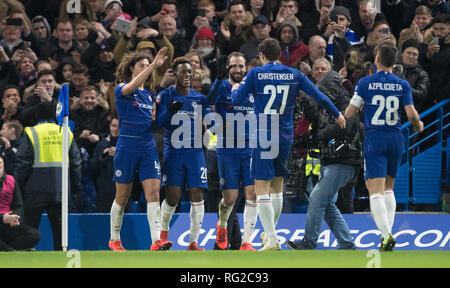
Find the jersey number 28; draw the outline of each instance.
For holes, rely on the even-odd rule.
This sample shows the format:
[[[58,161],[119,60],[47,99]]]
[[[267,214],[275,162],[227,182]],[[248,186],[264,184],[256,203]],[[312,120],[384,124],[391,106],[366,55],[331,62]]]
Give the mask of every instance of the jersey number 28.
[[[373,116],[371,122],[372,125],[384,125],[386,124],[390,126],[397,125],[399,118],[398,112],[399,108],[399,99],[394,96],[390,96],[386,97],[379,95],[375,95],[372,99],[372,105],[377,105],[378,107]],[[381,114],[386,109],[385,115],[385,119],[380,119]]]

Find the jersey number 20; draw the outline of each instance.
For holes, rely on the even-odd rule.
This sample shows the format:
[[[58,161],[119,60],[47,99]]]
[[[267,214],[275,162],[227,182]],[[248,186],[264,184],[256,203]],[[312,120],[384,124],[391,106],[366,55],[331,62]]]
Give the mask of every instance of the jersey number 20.
[[[399,119],[398,111],[399,107],[399,100],[397,97],[393,96],[384,97],[380,95],[375,95],[372,99],[372,105],[377,105],[378,107],[373,116],[371,122],[372,125],[383,125],[388,124],[386,125],[392,126],[397,124]],[[381,113],[386,109],[385,116],[385,120],[380,119]]]
[[[284,113],[285,108],[288,96],[289,89],[289,85],[276,85],[278,86],[270,85],[265,85],[264,88],[263,93],[266,94],[270,94],[270,97],[268,101],[264,110],[264,114],[279,114],[283,115]],[[276,98],[278,93],[282,93],[282,100],[280,108],[279,106],[279,111],[276,110],[278,109],[272,109],[272,106]]]

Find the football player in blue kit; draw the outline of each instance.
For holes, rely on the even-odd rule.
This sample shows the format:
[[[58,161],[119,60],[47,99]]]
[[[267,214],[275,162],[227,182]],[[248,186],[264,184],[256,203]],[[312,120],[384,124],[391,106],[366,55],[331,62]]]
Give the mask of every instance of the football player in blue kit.
[[[228,55],[227,61],[228,79],[215,81],[208,94],[208,100],[210,105],[215,105],[215,112],[220,115],[223,128],[217,139],[219,144],[216,149],[220,183],[223,198],[220,202],[218,208],[219,220],[217,224],[216,249],[226,250],[228,246],[227,232],[227,222],[236,200],[239,194],[239,190],[242,181],[246,201],[243,214],[244,222],[244,232],[241,245],[240,250],[255,250],[250,243],[250,238],[257,221],[256,196],[254,189],[254,181],[250,174],[251,150],[249,146],[249,122],[257,120],[254,116],[254,100],[253,95],[249,94],[247,98],[238,106],[234,106],[232,102],[231,93],[232,86],[236,83],[241,82],[246,72],[246,61],[243,54],[239,52],[233,52]],[[243,132],[238,125],[237,119],[244,119]],[[241,118],[233,117],[239,113],[244,117]],[[239,147],[239,140],[241,140],[241,147]],[[245,139],[237,139],[240,137],[245,137]]]
[[[167,250],[172,246],[172,242],[160,240],[160,206],[159,197],[161,181],[160,165],[156,145],[151,127],[154,102],[153,99],[152,72],[166,61],[167,57],[165,54],[168,48],[164,47],[158,53],[152,62],[152,56],[142,53],[133,53],[124,57],[117,70],[115,97],[119,122],[120,135],[117,142],[114,164],[115,173],[113,179],[116,183],[116,196],[111,208],[110,216],[111,226],[111,237],[109,243],[110,249],[114,251],[125,251],[120,239],[120,232],[122,224],[124,211],[130,195],[136,170],[142,183],[147,203],[147,216],[150,228],[152,244],[150,250]]]
[[[282,210],[282,193],[284,177],[288,175],[287,162],[293,140],[293,115],[296,99],[300,89],[310,95],[333,115],[341,128],[345,127],[346,122],[343,116],[328,98],[318,90],[316,86],[303,74],[298,70],[280,64],[281,49],[278,40],[271,38],[267,38],[260,43],[258,47],[260,59],[263,65],[252,69],[240,84],[238,83],[233,86],[232,92],[233,105],[239,105],[252,93],[254,98],[257,126],[255,137],[252,142],[256,143],[252,153],[251,173],[255,183],[255,190],[257,198],[257,208],[259,217],[264,228],[265,239],[263,239],[263,247],[260,251],[281,249],[276,236],[275,227]],[[280,204],[273,207],[272,199],[281,199]]]
[[[395,240],[391,233],[396,209],[396,202],[393,187],[398,168],[400,164],[404,150],[404,139],[401,129],[400,107],[404,107],[408,119],[412,124],[415,130],[421,132],[423,131],[423,124],[414,106],[412,98],[412,90],[408,82],[391,73],[397,57],[397,49],[392,43],[384,42],[375,47],[375,64],[378,71],[374,74],[360,79],[356,86],[355,91],[350,103],[345,112],[345,118],[352,118],[363,105],[365,134],[364,145],[364,169],[366,184],[369,193],[371,213],[375,223],[381,233],[380,251],[391,251],[395,245]]]
[[[166,196],[161,206],[161,239],[167,241],[170,221],[181,198],[183,188],[187,185],[189,192],[189,198],[191,202],[190,213],[190,237],[188,250],[205,250],[198,246],[198,239],[204,214],[203,190],[208,188],[207,179],[207,171],[204,153],[202,149],[202,130],[203,116],[210,112],[206,96],[201,94],[190,88],[192,79],[192,69],[188,58],[179,57],[173,61],[172,69],[175,74],[175,85],[160,92],[157,96],[156,120],[159,126],[164,127],[164,161],[162,169],[163,178],[162,184],[165,188]],[[175,111],[171,108],[176,103],[180,104]]]

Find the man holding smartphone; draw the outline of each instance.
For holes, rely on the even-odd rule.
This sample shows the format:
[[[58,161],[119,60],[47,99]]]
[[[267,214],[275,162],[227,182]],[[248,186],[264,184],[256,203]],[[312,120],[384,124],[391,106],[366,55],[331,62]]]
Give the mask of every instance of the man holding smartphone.
[[[429,96],[431,101],[427,101],[431,106],[447,98],[450,93],[450,35],[450,15],[446,14],[443,14],[438,17],[434,18],[431,23],[432,33],[432,38],[428,45],[422,43],[423,51],[420,62],[425,70],[429,73],[430,79],[430,92]]]

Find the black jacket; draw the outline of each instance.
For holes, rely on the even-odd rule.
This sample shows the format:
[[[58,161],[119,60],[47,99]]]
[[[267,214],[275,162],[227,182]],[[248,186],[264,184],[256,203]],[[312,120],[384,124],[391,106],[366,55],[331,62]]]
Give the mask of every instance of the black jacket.
[[[429,76],[427,72],[418,64],[414,65],[404,65],[403,67],[404,77],[409,83],[411,85],[414,104],[415,108],[419,113],[423,112],[427,101],[430,84]]]
[[[355,146],[359,151],[358,153],[346,152],[342,153],[341,157],[337,158],[330,158],[324,157],[320,160],[322,165],[337,164],[342,164],[359,166],[362,162],[361,146],[361,141],[362,137],[359,117],[355,117],[347,119],[347,124],[345,129],[341,129],[332,117],[328,117],[329,121],[329,125],[327,125],[323,128],[317,131],[317,138],[323,143],[327,143],[333,139],[349,139],[355,142]],[[350,101],[350,98],[346,89],[342,86],[340,77],[336,71],[332,70],[322,77],[317,84],[320,91],[327,95],[337,108],[343,114]]]

